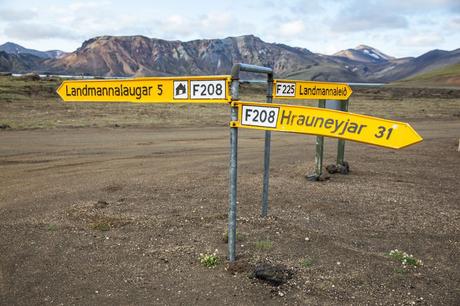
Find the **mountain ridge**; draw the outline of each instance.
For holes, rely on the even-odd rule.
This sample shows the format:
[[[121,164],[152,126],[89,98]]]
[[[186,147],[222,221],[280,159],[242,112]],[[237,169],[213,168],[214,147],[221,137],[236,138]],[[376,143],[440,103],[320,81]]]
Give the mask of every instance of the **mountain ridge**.
[[[61,57],[66,54],[66,52],[59,50],[55,50],[41,51],[33,49],[26,48],[18,44],[11,42],[7,42],[1,45],[0,46],[0,51],[3,51],[9,54],[13,54],[17,55],[22,54],[29,54],[42,58],[57,58]]]
[[[141,35],[125,36],[104,36],[90,38],[73,52],[47,57],[27,57],[24,50],[37,50],[14,46],[21,51],[7,56],[3,55],[3,64],[0,69],[20,69],[12,72],[32,70],[49,74],[91,75],[104,77],[196,75],[228,74],[233,64],[239,62],[271,67],[278,77],[333,81],[358,82],[389,82],[406,78],[435,69],[460,62],[460,49],[451,51],[433,50],[418,57],[396,58],[386,54],[368,45],[362,44],[350,49],[342,50],[332,55],[314,53],[307,49],[279,43],[269,43],[253,35],[247,35],[217,39],[200,39],[185,41],[150,38]],[[8,60],[16,64],[5,64]]]

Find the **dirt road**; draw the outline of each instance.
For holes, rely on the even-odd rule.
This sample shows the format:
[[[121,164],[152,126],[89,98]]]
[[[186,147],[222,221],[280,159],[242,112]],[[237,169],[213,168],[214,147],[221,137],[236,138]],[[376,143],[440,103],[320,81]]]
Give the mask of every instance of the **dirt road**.
[[[0,132],[0,305],[71,304],[83,305],[206,304],[212,305],[309,304],[458,304],[460,300],[460,222],[460,154],[457,150],[460,127],[460,120],[424,120],[410,122],[424,138],[424,142],[400,152],[347,142],[346,157],[353,171],[348,175],[334,175],[326,182],[309,182],[303,176],[313,170],[314,137],[280,133],[273,134],[269,219],[260,219],[263,143],[263,132],[241,130],[239,148],[238,264],[227,271],[225,234],[227,225],[228,193],[228,129],[220,127],[196,128],[91,128]],[[255,266],[262,262],[281,265],[292,272],[292,278],[278,288],[249,277]],[[424,261],[422,267],[404,268],[386,254],[393,249],[403,250]],[[198,259],[200,253],[211,253],[218,249],[220,264],[213,269],[203,268]],[[328,162],[334,161],[336,141],[328,139],[326,149]]]

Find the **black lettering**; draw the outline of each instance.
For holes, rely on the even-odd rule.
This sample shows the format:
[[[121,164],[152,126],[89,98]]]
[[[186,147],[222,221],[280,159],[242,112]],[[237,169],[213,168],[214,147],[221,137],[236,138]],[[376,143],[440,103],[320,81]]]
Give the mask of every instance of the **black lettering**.
[[[366,125],[360,125],[359,130],[358,129],[357,134],[360,134],[363,129],[364,128],[368,126]]]
[[[386,128],[382,126],[379,126],[378,128],[379,132],[373,136],[377,137],[375,138],[381,138],[383,137],[386,130]]]
[[[318,127],[318,122],[320,121],[319,127],[321,128],[322,127],[324,122],[324,118],[317,117],[315,121],[314,127]]]
[[[388,129],[388,133],[386,139],[388,140],[389,139],[391,134],[393,130],[393,128],[389,128],[391,129]]]
[[[207,89],[205,84],[202,84],[201,87],[202,89],[201,96],[206,96],[206,91]]]
[[[280,124],[283,124],[285,119],[286,120],[287,120],[286,124],[289,124],[290,119],[292,114],[292,110],[291,112],[290,110],[288,115],[285,115],[286,111],[284,110],[283,109],[281,116]]]
[[[346,122],[344,127],[343,128],[342,132],[340,133],[339,134],[339,135],[343,135],[345,132],[347,128],[349,123],[349,119],[348,118],[347,122]]]
[[[219,96],[221,96],[223,92],[222,84],[218,83],[216,86],[216,94]]]
[[[297,125],[302,126],[300,125],[304,125],[305,121],[305,116],[303,115],[299,115],[299,117],[297,121]]]
[[[315,118],[316,117],[312,117],[308,116],[306,118],[305,125],[308,126],[313,126],[313,125]],[[309,119],[311,119],[310,123],[309,120]]]
[[[332,132],[331,130],[331,133],[336,133],[344,123],[344,121],[340,121],[340,125],[338,120],[335,120],[335,128]]]
[[[282,85],[280,84],[278,84],[276,85],[277,89],[276,88],[277,93],[282,92]]]
[[[139,87],[134,88],[136,89],[135,94],[136,92],[136,99],[139,100],[142,96],[142,89],[143,88]]]
[[[215,91],[214,85],[213,84],[209,84],[208,86],[208,90],[207,90],[209,95],[213,95]]]
[[[351,122],[347,130],[350,133],[356,133],[356,130],[357,132],[359,126],[358,125],[358,124],[352,122],[352,124]]]
[[[246,112],[245,110],[245,120],[248,121],[249,116],[250,118],[250,114],[252,111],[253,110],[249,108],[245,108]]]
[[[274,123],[275,118],[275,114],[276,114],[274,110],[273,110],[269,112],[268,121],[270,123]]]
[[[334,124],[334,120],[332,119],[327,119],[324,124],[324,127],[327,129],[331,128],[333,125]]]
[[[255,115],[253,121],[255,122],[259,122],[258,118],[259,120],[259,113],[260,115],[259,110],[255,109],[254,110]]]
[[[262,110],[260,114],[260,120],[262,123],[266,121],[267,119],[267,112],[266,110]]]
[[[193,91],[193,95],[195,96],[199,90],[199,86],[201,85],[198,84],[194,84],[192,89]]]

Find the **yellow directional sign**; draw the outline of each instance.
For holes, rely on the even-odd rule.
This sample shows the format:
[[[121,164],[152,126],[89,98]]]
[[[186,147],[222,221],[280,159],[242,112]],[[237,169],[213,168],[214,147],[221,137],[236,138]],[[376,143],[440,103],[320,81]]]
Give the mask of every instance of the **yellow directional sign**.
[[[152,77],[128,79],[92,80],[72,80],[64,81],[58,89],[57,92],[64,101],[81,102],[126,102],[149,103],[226,103],[231,101],[230,86],[231,76],[222,76],[179,77],[172,77],[162,78]]]
[[[399,149],[419,142],[423,140],[409,124],[405,123],[345,112],[320,108],[251,102],[239,102],[233,102],[238,108],[238,121],[231,122],[231,126],[236,127],[308,134],[337,138],[365,143],[388,148]]]
[[[347,100],[352,93],[352,90],[348,84],[342,83],[320,82],[307,81],[289,80],[274,80],[273,97],[280,99],[320,99],[343,100]]]

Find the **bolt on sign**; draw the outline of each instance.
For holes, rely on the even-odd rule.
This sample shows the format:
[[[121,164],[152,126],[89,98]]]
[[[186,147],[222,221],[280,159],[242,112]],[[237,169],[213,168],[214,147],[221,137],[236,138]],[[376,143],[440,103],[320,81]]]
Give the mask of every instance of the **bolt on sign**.
[[[63,82],[57,90],[57,92],[64,102],[123,102],[146,103],[227,103],[231,100],[230,87],[231,77],[223,76],[176,77],[160,78],[155,77],[145,78],[123,79],[97,80],[68,80]]]
[[[415,144],[423,140],[412,127],[406,123],[389,120],[368,116],[333,110],[320,108],[251,102],[242,102],[238,101],[233,103],[238,107],[238,121],[231,122],[231,126],[236,127],[308,134],[344,139],[388,148],[399,149]]]
[[[288,80],[274,80],[273,94],[274,98],[283,99],[319,99],[342,100],[346,100],[352,95],[352,90],[348,84],[343,83],[321,82]]]

